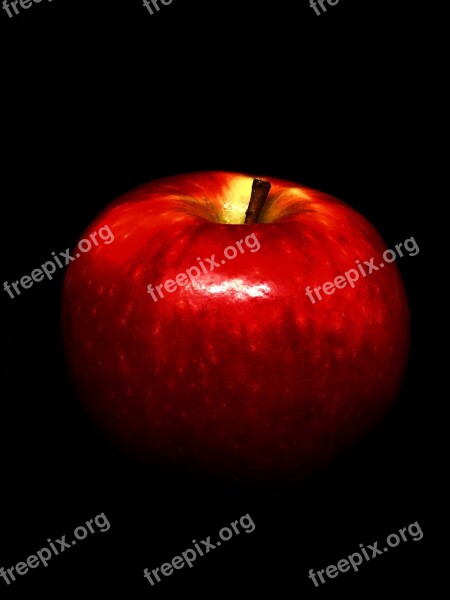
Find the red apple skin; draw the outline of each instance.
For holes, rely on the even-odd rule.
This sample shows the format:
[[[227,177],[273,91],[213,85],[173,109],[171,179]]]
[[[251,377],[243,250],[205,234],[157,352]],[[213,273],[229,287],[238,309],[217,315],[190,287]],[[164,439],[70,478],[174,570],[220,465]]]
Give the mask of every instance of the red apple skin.
[[[84,405],[91,418],[123,447],[150,461],[245,480],[271,480],[301,476],[323,465],[372,429],[388,411],[399,389],[406,362],[409,343],[409,314],[406,296],[395,261],[341,289],[313,304],[305,293],[305,286],[321,286],[373,256],[377,266],[386,247],[378,233],[365,218],[337,199],[292,182],[271,178],[272,188],[258,224],[248,225],[213,222],[224,217],[224,205],[250,194],[253,176],[223,172],[203,172],[160,179],[131,191],[106,208],[84,233],[83,239],[107,224],[114,234],[113,244],[101,244],[70,264],[65,277],[62,305],[63,330],[68,363]],[[158,285],[213,255],[222,260],[224,249],[254,232],[261,245],[259,251],[243,253],[195,281],[155,302],[147,291],[147,284]]]

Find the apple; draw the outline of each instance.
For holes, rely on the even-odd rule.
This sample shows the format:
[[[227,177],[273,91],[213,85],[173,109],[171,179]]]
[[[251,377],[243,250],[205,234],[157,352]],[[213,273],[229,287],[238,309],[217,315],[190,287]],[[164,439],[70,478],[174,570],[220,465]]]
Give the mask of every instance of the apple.
[[[373,226],[351,207],[328,195],[285,180],[268,178],[272,187],[262,208],[267,188],[259,195],[252,176],[227,172],[201,172],[158,179],[129,192],[111,204],[89,225],[84,238],[106,225],[114,233],[114,243],[97,245],[67,267],[62,298],[62,324],[68,364],[84,406],[93,421],[125,450],[156,464],[244,480],[270,480],[299,477],[329,462],[377,425],[392,405],[401,384],[409,345],[409,311],[404,289],[395,261],[343,287],[341,275],[374,256],[377,265],[386,246]],[[305,291],[321,285],[328,291],[313,302]],[[339,282],[334,291],[325,282]],[[250,198],[258,210],[252,212]]]

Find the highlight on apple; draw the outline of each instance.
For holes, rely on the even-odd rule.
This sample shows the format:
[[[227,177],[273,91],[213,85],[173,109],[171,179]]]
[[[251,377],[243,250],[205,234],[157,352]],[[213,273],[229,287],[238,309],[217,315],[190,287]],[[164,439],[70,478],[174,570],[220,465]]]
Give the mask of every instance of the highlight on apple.
[[[254,253],[260,250],[261,245],[254,232],[246,236],[245,238],[238,241],[233,245],[227,246],[224,250],[223,254],[225,258],[217,262],[214,254],[209,258],[205,258],[204,261],[198,256],[197,260],[202,270],[197,266],[192,266],[184,272],[178,273],[174,279],[167,279],[165,282],[154,287],[152,284],[148,284],[147,291],[151,296],[154,302],[158,302],[158,298],[154,292],[157,291],[161,300],[164,296],[162,289],[164,288],[166,292],[171,293],[175,292],[178,286],[183,287],[190,283],[192,284],[203,274],[209,273],[222,265],[238,256],[238,248],[241,254],[245,254],[245,249],[241,246],[245,243],[250,252]],[[205,266],[205,262],[209,264],[209,269]]]

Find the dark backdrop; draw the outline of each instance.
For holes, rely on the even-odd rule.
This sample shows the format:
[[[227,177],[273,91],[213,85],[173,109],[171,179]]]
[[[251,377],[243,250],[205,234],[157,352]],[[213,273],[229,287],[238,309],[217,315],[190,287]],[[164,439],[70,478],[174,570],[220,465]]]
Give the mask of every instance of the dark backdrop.
[[[138,0],[44,0],[10,20],[1,10],[2,58],[2,281],[15,281],[76,241],[96,213],[119,195],[148,180],[175,173],[212,169],[260,173],[294,180],[339,197],[364,214],[381,233],[389,247],[414,235],[421,253],[398,261],[411,304],[413,337],[409,367],[398,402],[386,422],[351,454],[304,484],[282,489],[241,489],[153,473],[116,454],[93,432],[78,404],[65,367],[58,319],[63,270],[13,300],[2,290],[2,426],[0,566],[10,567],[89,519],[104,511],[112,526],[106,534],[99,533],[7,586],[0,578],[1,597],[29,598],[31,590],[55,598],[90,593],[104,597],[178,597],[183,593],[201,598],[241,595],[257,597],[266,592],[278,598],[327,597],[369,597],[390,592],[403,595],[435,585],[437,574],[429,569],[434,560],[434,480],[430,470],[433,441],[427,370],[430,353],[426,315],[425,266],[430,259],[422,210],[428,187],[424,170],[427,128],[423,107],[415,92],[429,80],[416,30],[430,15],[406,3],[341,1],[318,18],[305,0],[273,2],[175,1],[151,17]],[[204,539],[249,511],[257,527],[253,534],[233,538],[228,544],[151,588],[142,575],[143,567],[155,568],[187,548],[193,538]],[[421,541],[407,543],[316,589],[307,576],[309,568],[321,569],[417,520],[425,534]]]

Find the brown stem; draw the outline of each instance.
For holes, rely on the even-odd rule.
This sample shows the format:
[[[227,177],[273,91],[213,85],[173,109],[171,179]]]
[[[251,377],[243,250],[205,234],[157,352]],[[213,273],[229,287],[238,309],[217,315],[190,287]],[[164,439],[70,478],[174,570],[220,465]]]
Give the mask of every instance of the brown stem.
[[[257,223],[262,209],[270,190],[271,186],[270,182],[256,178],[253,181],[250,201],[247,209],[244,223],[247,224]]]

